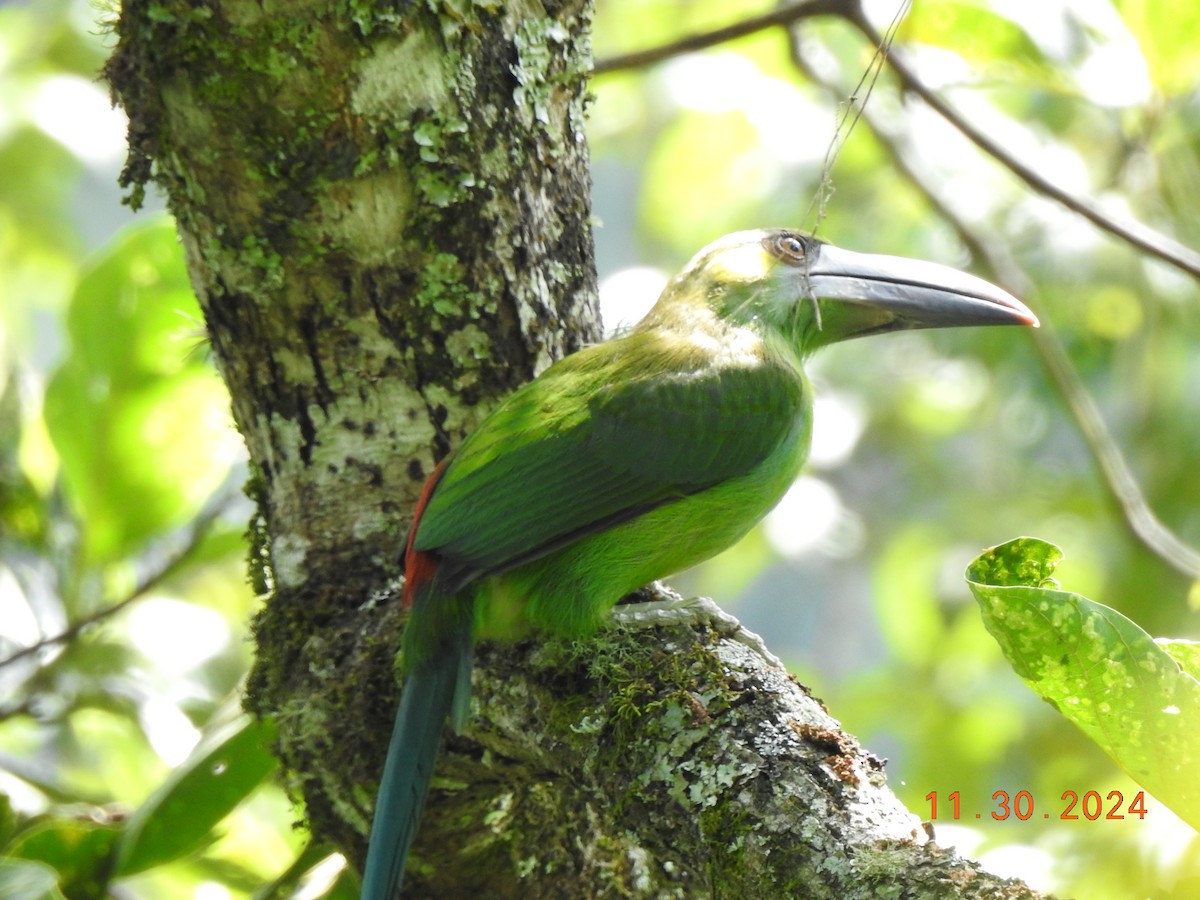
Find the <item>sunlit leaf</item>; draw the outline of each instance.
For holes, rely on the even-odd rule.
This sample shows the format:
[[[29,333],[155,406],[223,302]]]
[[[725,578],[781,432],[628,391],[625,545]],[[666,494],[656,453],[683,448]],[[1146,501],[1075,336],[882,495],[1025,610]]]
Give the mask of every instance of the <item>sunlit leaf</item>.
[[[49,384],[45,404],[46,425],[62,461],[64,478],[84,524],[86,544],[92,558],[107,561],[131,550],[147,537],[188,519],[225,477],[233,432],[227,413],[228,399],[216,376],[194,351],[198,315],[172,226],[166,221],[128,231],[83,278],[73,299],[67,322],[73,351]]]
[[[19,858],[43,863],[58,873],[57,879],[67,897],[91,897],[104,895],[109,876],[114,845],[118,832],[115,826],[82,817],[66,818],[47,816],[19,834],[6,850],[6,854]],[[8,895],[0,890],[0,898]]]
[[[193,753],[127,821],[117,848],[116,875],[128,876],[195,852],[217,838],[214,830],[220,821],[252,792],[275,768],[277,761],[268,751],[269,729],[257,720],[244,713],[205,737]]]
[[[1035,42],[1018,21],[1009,17],[1003,4],[989,5],[978,3],[946,2],[933,4],[918,4],[907,18],[901,32],[904,39],[948,48],[973,63],[1002,64],[1010,78],[1019,71],[1026,76],[1031,84],[1052,76],[1054,72]]]
[[[771,167],[753,126],[741,112],[701,112],[689,111],[676,119],[661,135],[646,165],[641,212],[654,236],[681,248],[701,246],[712,238],[712,221],[719,214],[725,222],[749,223],[754,215],[752,211],[767,192],[776,187],[771,178]],[[703,191],[695,189],[700,184],[706,185]]]
[[[0,534],[14,535],[28,543],[40,543],[45,537],[45,511],[35,487],[21,467],[18,455],[23,426],[24,412],[15,373],[0,372]],[[0,329],[0,365],[6,365],[3,352],[3,331]]]
[[[0,896],[10,900],[62,900],[63,896],[58,887],[58,875],[53,869],[42,863],[25,860],[0,858]]]
[[[68,207],[73,179],[78,163],[65,148],[37,129],[26,127],[6,136],[0,143],[0,171],[21,173],[21,177],[0,177],[0,210],[9,207],[20,214],[23,233],[20,238],[25,246],[59,247],[73,245],[76,240],[73,229],[63,229],[63,221],[69,218]]]
[[[96,642],[86,642],[87,648],[69,648],[72,665],[64,668],[64,690],[74,692],[81,700],[70,716],[74,750],[61,760],[57,770],[63,778],[63,786],[99,803],[113,796],[124,798],[143,798],[162,777],[163,765],[145,741],[144,733],[136,719],[136,695],[97,690],[96,682],[115,677],[123,657],[128,670],[129,651],[109,641]]]
[[[772,5],[761,0],[744,0],[735,5],[719,0],[689,0],[681,3],[677,0],[637,0],[633,5],[603,2],[596,5],[595,16],[596,51],[598,56],[640,50],[687,36],[726,26],[743,18],[766,11]],[[630,28],[630,13],[636,13],[637,28]]]
[[[1132,777],[1185,820],[1200,830],[1200,783],[1196,776],[1200,762],[1200,683],[1142,629],[1116,611],[1074,593],[1059,590],[1052,575],[1063,554],[1056,546],[1034,538],[1020,538],[990,549],[974,561],[965,574],[982,612],[985,625],[996,639],[1014,670],[1027,684],[1090,737]],[[1194,663],[1194,649],[1185,654]]]
[[[272,881],[255,891],[252,900],[267,900],[274,897],[294,895],[298,893],[316,898],[345,897],[349,900],[355,900],[361,894],[361,882],[357,874],[340,854],[334,853],[316,843],[310,842],[302,848],[289,866]]]
[[[1180,666],[1183,670],[1194,678],[1200,679],[1200,641],[1194,641],[1159,639],[1156,643],[1166,651]]]
[[[1170,94],[1193,90],[1200,73],[1200,55],[1196,51],[1196,35],[1200,33],[1200,6],[1191,0],[1122,0],[1116,4],[1124,20],[1137,39],[1145,55],[1153,83],[1165,93]]]
[[[347,866],[340,873],[323,896],[329,900],[357,900],[361,895],[361,882],[357,874]]]

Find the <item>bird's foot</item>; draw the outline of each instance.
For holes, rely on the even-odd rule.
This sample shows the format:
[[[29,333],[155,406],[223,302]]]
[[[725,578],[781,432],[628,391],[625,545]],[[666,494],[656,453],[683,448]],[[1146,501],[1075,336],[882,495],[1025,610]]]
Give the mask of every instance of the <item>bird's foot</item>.
[[[763,658],[771,667],[785,669],[781,660],[772,653],[759,635],[745,628],[737,618],[724,611],[708,597],[684,597],[656,582],[653,594],[666,599],[618,604],[612,611],[612,621],[623,626],[637,628],[678,625],[706,625],[746,646]]]

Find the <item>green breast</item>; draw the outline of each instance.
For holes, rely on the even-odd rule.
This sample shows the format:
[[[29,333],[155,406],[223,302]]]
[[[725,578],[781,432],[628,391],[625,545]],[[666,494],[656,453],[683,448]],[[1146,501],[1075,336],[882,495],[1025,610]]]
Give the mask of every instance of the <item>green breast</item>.
[[[801,373],[801,387],[789,416],[791,424],[772,453],[751,469],[704,490],[661,505],[629,521],[584,538],[539,560],[478,582],[477,592],[484,636],[513,635],[529,625],[565,634],[585,634],[597,628],[617,600],[654,580],[679,572],[719,553],[736,543],[778,503],[800,472],[810,447],[812,412],[811,389]]]

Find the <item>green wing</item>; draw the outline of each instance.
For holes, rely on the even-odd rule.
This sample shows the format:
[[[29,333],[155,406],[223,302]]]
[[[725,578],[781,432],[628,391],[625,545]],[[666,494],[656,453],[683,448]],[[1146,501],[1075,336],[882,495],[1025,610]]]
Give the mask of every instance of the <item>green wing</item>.
[[[465,575],[507,569],[668,502],[754,470],[790,435],[805,406],[803,376],[793,367],[747,355],[725,362],[644,332],[586,350],[562,361],[506,400],[462,446],[445,472],[416,527],[414,546],[418,551],[432,551]]]

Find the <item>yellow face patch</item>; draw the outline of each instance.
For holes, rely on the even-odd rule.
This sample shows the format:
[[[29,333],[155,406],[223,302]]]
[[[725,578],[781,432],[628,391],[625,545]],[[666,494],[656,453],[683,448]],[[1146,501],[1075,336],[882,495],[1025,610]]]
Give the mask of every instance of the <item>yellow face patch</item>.
[[[751,243],[736,246],[720,252],[709,261],[708,266],[720,281],[731,282],[747,282],[762,279],[776,261],[762,246],[760,242],[756,241]]]

